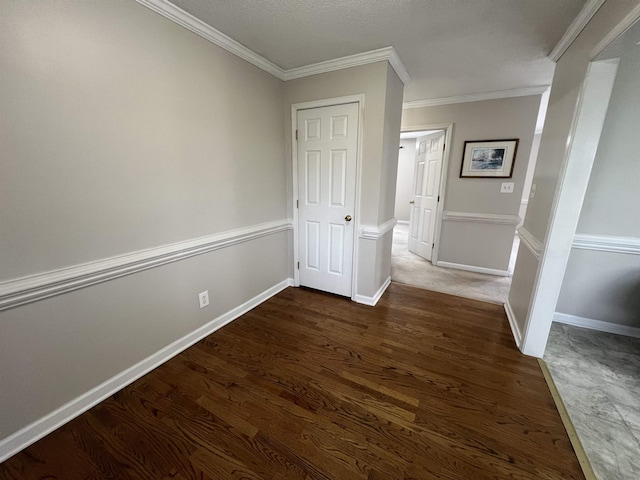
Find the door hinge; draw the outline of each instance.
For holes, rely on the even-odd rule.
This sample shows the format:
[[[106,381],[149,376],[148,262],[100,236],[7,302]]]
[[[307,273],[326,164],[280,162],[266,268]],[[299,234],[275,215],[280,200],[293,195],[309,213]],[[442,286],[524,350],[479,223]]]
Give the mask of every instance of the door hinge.
[[[445,150],[446,146],[445,142],[444,144],[443,142],[443,152]]]
[[[296,200],[296,208],[299,208],[299,200]]]
[[[300,267],[300,263],[298,260],[297,265],[297,269],[301,268]]]
[[[437,202],[441,201],[440,200],[440,196],[438,194],[437,198]]]
[[[435,246],[435,243],[432,244],[432,250]]]
[[[298,131],[296,128],[295,135],[295,139],[298,140]]]

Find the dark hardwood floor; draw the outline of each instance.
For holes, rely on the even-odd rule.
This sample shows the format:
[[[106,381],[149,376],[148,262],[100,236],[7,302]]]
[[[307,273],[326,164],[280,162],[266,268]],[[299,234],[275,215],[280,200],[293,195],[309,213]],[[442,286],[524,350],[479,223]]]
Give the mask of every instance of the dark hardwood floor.
[[[349,300],[309,290],[289,288],[171,360],[81,416],[0,465],[2,479],[350,479],[583,479],[579,465],[536,359],[523,356],[516,349],[502,307],[392,283],[376,308],[355,304]]]

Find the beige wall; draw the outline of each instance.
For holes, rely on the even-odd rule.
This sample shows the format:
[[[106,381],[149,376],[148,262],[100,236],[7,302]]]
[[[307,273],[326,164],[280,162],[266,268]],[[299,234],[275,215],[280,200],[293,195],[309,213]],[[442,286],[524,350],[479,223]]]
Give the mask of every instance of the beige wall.
[[[536,197],[529,200],[524,227],[536,237],[544,246],[547,236],[547,230],[553,210],[554,200],[565,158],[567,142],[570,137],[579,96],[591,57],[593,48],[637,6],[637,2],[605,2],[586,27],[568,49],[557,63],[535,172],[533,182],[537,187]],[[509,303],[516,301],[526,307],[521,313],[516,312],[516,321],[521,327],[523,333],[534,329],[530,324],[537,323],[546,324],[548,319],[530,318],[532,293],[536,290],[539,263],[532,254],[521,245],[519,256],[529,256],[528,261],[523,261],[519,258],[515,268],[514,279],[509,296]]]
[[[395,205],[395,216],[397,220],[408,222],[410,217],[410,207],[409,202],[413,197],[412,193],[415,164],[416,150],[416,139],[406,139],[400,141],[399,145],[403,147],[399,150]]]
[[[402,104],[403,84],[387,61],[287,81],[284,90],[285,134],[288,196],[292,198],[291,109],[292,104],[360,94],[364,94],[364,122],[361,179],[359,221],[361,226],[377,226],[392,218],[395,199],[395,184]],[[372,298],[389,274],[390,243],[360,238],[358,242],[359,256],[355,263],[357,269],[356,294]]]
[[[634,29],[626,34],[628,38],[618,66],[617,74],[581,213],[577,233],[586,235],[640,238],[640,197],[638,185],[640,174],[638,125],[640,124],[640,52],[636,44],[640,37],[640,23]],[[629,326],[640,327],[640,255],[572,249],[556,310],[561,313]]]
[[[4,280],[265,222],[287,219],[283,100],[283,82],[133,1],[103,2],[49,1],[34,3],[3,0],[0,21],[0,255],[0,279]],[[288,233],[283,232],[0,313],[0,439],[44,415],[289,276]],[[212,305],[200,311],[197,294],[208,288]]]
[[[530,96],[403,110],[402,129],[408,129],[437,124],[454,123],[444,207],[446,211],[515,215],[519,212],[541,95]],[[483,232],[488,226],[479,223],[445,222],[441,234],[438,261],[450,262],[507,271],[511,247],[504,250],[496,248],[478,248],[478,237],[487,237]],[[512,179],[459,178],[464,144],[468,140],[520,138]],[[515,225],[505,228],[495,228],[492,224],[493,233],[488,240],[491,245],[507,245],[513,242]],[[501,194],[500,188],[503,181],[515,182],[514,194]]]

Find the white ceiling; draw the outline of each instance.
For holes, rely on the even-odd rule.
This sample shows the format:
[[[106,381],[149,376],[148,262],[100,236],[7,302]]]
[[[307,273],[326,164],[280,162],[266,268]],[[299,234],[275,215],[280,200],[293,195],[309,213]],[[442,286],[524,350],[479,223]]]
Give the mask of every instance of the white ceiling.
[[[263,0],[171,0],[174,4],[284,69],[293,68],[389,46],[394,47],[413,79],[405,88],[405,101],[411,101],[545,85],[551,84],[554,65],[547,57],[584,4],[584,0]]]

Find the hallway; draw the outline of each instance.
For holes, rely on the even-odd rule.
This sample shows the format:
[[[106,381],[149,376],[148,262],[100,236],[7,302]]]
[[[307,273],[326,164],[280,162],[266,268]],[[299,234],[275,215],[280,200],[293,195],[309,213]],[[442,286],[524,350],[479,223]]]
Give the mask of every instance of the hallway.
[[[394,228],[391,267],[391,277],[393,282],[416,286],[425,289],[498,304],[504,304],[507,299],[511,282],[511,276],[505,277],[465,271],[434,266],[429,262],[408,251],[408,224],[399,224]],[[516,235],[513,247],[509,272],[513,271],[517,249],[519,245],[519,239]]]

